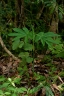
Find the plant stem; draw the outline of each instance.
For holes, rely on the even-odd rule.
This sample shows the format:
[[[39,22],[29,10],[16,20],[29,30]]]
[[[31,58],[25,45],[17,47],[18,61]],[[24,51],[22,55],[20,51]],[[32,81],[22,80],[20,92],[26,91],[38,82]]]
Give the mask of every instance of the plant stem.
[[[31,52],[33,52],[32,56],[33,56],[32,68],[33,74],[34,72],[34,45],[35,47],[34,42],[34,26],[32,26],[33,38],[33,51]]]

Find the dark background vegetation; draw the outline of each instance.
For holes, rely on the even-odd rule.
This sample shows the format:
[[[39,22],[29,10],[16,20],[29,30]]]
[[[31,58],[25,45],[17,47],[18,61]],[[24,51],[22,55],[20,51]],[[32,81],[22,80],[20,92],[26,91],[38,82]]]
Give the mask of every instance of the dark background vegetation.
[[[34,87],[33,88],[40,83],[42,80],[50,84],[50,81],[54,81],[55,84],[57,83],[60,84],[59,82],[60,82],[63,84],[64,76],[64,56],[64,0],[0,0],[0,39],[1,37],[0,42],[1,46],[0,47],[0,56],[1,62],[0,69],[3,70],[0,74],[3,76],[3,75],[8,78],[9,77],[15,77],[15,76],[20,74],[20,79],[22,74],[22,82],[24,79],[25,83],[29,81],[30,79],[30,84],[28,84],[29,87],[32,82],[32,84],[30,88]],[[53,47],[52,45],[53,49],[49,49],[47,44],[46,43],[44,47],[40,44],[42,43],[38,41],[38,44],[37,44],[32,41],[28,41],[32,44],[34,44],[35,48],[35,50],[30,51],[29,49],[28,51],[29,55],[33,57],[34,60],[28,64],[27,62],[25,62],[24,63],[25,59],[24,57],[22,62],[24,65],[23,65],[17,61],[17,62],[13,60],[13,59],[17,60],[19,59],[15,57],[18,57],[18,53],[24,52],[25,50],[23,49],[24,47],[22,49],[18,48],[15,50],[13,50],[12,45],[13,41],[12,43],[13,37],[9,37],[9,33],[14,33],[13,27],[14,28],[20,28],[20,29],[24,28],[25,26],[31,33],[34,29],[35,34],[37,34],[41,32],[47,33],[48,32],[52,32],[55,34],[61,35],[60,36],[60,42],[61,42],[56,48],[54,44]],[[40,93],[40,90],[35,96],[46,96],[42,94],[42,88]],[[54,86],[54,87],[56,90],[53,90],[53,92],[54,94],[58,93],[59,94],[58,90],[57,90],[57,86]],[[44,75],[44,78],[43,77],[39,79],[37,78],[38,72],[40,72],[39,76],[38,77],[41,75]],[[61,74],[57,79],[60,78],[58,83],[57,80],[55,81],[55,76],[59,75],[57,74]],[[2,46],[1,40],[2,41],[3,41],[6,47],[6,48]],[[7,62],[12,62],[10,66],[6,65]],[[4,65],[8,71],[5,71],[3,68]],[[49,81],[45,79],[48,75]],[[62,93],[63,95],[64,87],[63,89],[60,93],[60,94]],[[27,84],[22,85],[21,83],[21,86],[27,86]],[[13,95],[16,96],[25,96],[23,95]],[[11,72],[7,68],[12,69]],[[8,49],[11,52],[11,53],[8,53]],[[51,65],[51,63],[55,64],[57,65]],[[18,83],[17,86],[21,87],[20,86]],[[54,77],[54,79],[54,80],[52,80],[53,78],[50,77],[53,77]],[[59,96],[61,95],[55,95],[54,96]],[[14,68],[14,66],[15,62],[16,64]],[[49,65],[45,65],[45,63],[47,64]],[[18,66],[17,64],[19,64],[19,68]],[[58,68],[56,71],[56,67]],[[34,76],[34,72],[36,72],[35,74]],[[10,56],[12,56],[12,59],[11,58]],[[27,67],[26,65],[26,63],[27,63]],[[43,65],[43,66],[41,65],[42,63]],[[2,93],[4,91],[3,89]],[[44,92],[45,94],[47,93],[45,92]],[[7,47],[7,52],[6,50]],[[20,59],[22,60],[21,57]],[[35,68],[34,70],[32,69]],[[42,70],[40,69],[43,68]],[[22,38],[21,40],[23,40]],[[13,54],[11,55],[9,54]],[[34,62],[34,66],[33,64]],[[58,66],[57,64],[58,62]],[[61,65],[62,63],[62,67]],[[47,84],[46,86],[48,86]],[[50,90],[49,88],[48,90]],[[6,96],[8,96],[7,94]],[[10,94],[9,96],[11,96]],[[28,96],[27,94],[26,96]],[[14,57],[13,55],[14,54]],[[38,67],[35,67],[36,66]],[[26,79],[27,78],[29,79]],[[5,80],[4,81],[5,83]],[[34,81],[34,84],[33,83]],[[47,96],[49,95],[46,95]],[[52,95],[49,96],[52,96]],[[35,86],[34,85],[35,84]]]

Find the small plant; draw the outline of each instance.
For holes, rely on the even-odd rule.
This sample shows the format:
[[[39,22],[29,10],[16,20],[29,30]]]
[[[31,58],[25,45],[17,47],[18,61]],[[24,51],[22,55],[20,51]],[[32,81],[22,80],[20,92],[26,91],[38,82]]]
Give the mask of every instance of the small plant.
[[[52,51],[52,54],[59,54],[63,49],[63,44],[59,44],[57,45],[53,46],[49,49]]]
[[[22,51],[26,52],[26,51],[30,53],[30,51],[34,50],[35,48],[35,44],[32,43],[34,43],[38,44],[38,42],[42,42],[41,43],[43,46],[44,47],[46,43],[48,46],[48,47],[52,47],[54,43],[55,44],[59,44],[60,42],[59,38],[58,40],[59,35],[52,32],[43,33],[45,32],[43,32],[35,33],[33,28],[32,31],[30,31],[25,27],[21,29],[17,28],[13,28],[13,30],[16,32],[12,33],[9,33],[9,36],[13,36],[14,38],[11,40],[13,41],[12,45],[12,49],[15,50],[18,48],[22,49]],[[22,56],[26,57],[25,56],[25,52],[24,55],[19,55],[22,59]],[[20,54],[23,54],[21,51]],[[56,37],[56,39],[52,39],[55,38]]]
[[[22,57],[22,65],[26,66],[25,68],[27,68],[27,62],[28,63],[29,63],[33,62],[33,66],[32,69],[34,73],[34,54],[36,53],[34,53],[36,49],[37,49],[35,45],[41,44],[42,46],[43,47],[47,45],[47,48],[51,48],[51,47],[55,45],[53,44],[59,44],[60,42],[59,38],[58,40],[59,35],[52,32],[46,32],[48,33],[40,32],[38,33],[34,32],[34,28],[32,26],[32,31],[30,31],[25,27],[21,29],[19,28],[14,28],[12,29],[16,32],[12,33],[9,33],[9,36],[15,37],[11,40],[13,41],[12,45],[12,49],[15,50],[17,50],[22,49],[19,51],[19,55],[18,55],[21,59]]]
[[[41,83],[36,87],[32,88],[34,89],[30,89],[28,90],[28,94],[33,94],[37,92],[42,88],[46,89],[45,90],[45,92],[46,96],[54,96],[54,95],[50,87],[50,86],[45,85],[42,83]]]
[[[22,64],[21,64],[23,68],[24,70],[25,68],[24,72],[28,71],[27,70],[27,63],[31,63],[33,61],[33,57],[29,56],[32,55],[30,53],[34,50],[33,41],[34,36],[35,38],[35,33],[34,32],[30,32],[25,26],[23,29],[15,28],[12,29],[16,32],[12,33],[10,33],[9,36],[13,36],[14,37],[12,41],[13,41],[12,46],[13,51],[14,50],[18,50],[21,49],[21,51],[20,51],[18,56],[21,58],[22,58]],[[31,43],[32,41],[32,45]]]
[[[53,46],[53,44],[59,44],[60,42],[59,37],[58,39],[59,35],[52,32],[46,32],[48,33],[40,32],[37,34],[36,35],[35,42],[36,42],[40,41],[43,46],[45,46],[45,44],[47,44],[49,48]],[[55,38],[56,37],[56,39],[52,39]]]
[[[33,33],[28,30],[27,28],[24,27],[23,29],[19,29],[19,28],[13,28],[14,31],[15,31],[15,33],[10,33],[9,36],[13,36],[14,37],[12,41],[14,42],[12,43],[12,48],[14,50],[18,49],[18,48],[22,49],[21,51],[22,51],[22,52],[19,53],[19,57],[26,59],[27,62],[32,62],[32,58],[30,58],[29,53],[30,51],[32,51],[34,47],[33,47],[33,44],[31,44],[32,39],[33,40]],[[35,33],[34,33],[34,36],[35,36]],[[23,51],[25,51],[23,52]],[[29,52],[28,51],[29,51]],[[31,60],[31,61],[30,60]]]
[[[19,88],[14,84],[20,84],[20,80],[22,79],[18,78],[14,78],[14,79],[9,78],[7,79],[3,77],[0,77],[0,96],[12,96],[10,95],[14,96],[18,96],[23,93],[27,91],[28,90],[24,87]]]
[[[63,47],[64,45],[60,43],[60,44],[53,46],[49,48],[51,51],[54,56],[55,54],[55,57],[59,57],[64,58],[64,48]]]
[[[45,83],[46,79],[45,76],[41,75],[38,73],[34,72],[34,76],[38,82],[38,83],[42,82]],[[45,82],[43,82],[43,81],[44,81]]]
[[[19,88],[15,85],[18,84],[20,84],[21,79],[19,78],[12,78],[14,79],[9,78],[7,79],[3,77],[0,77],[0,96],[22,96],[23,93],[25,95],[23,96],[28,96],[34,94],[40,90],[41,88],[45,88],[46,92],[46,96],[54,96],[52,92],[50,87],[45,85],[46,84],[41,83],[37,86],[31,89],[30,88],[20,87]]]

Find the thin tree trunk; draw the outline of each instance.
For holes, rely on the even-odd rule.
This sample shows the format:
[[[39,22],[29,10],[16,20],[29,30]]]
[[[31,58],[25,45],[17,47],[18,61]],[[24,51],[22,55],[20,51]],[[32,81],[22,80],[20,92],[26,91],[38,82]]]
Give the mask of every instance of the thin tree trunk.
[[[19,25],[20,28],[24,26],[24,0],[16,0],[15,5],[16,12],[15,21],[15,26],[18,27]]]
[[[59,22],[58,15],[58,4],[55,8],[55,9],[52,15],[52,18],[50,26],[49,31],[57,33],[58,31],[58,20]]]

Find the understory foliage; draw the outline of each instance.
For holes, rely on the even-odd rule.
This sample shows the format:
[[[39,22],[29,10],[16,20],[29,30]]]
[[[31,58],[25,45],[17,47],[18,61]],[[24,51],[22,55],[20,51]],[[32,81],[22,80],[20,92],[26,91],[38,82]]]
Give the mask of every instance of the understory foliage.
[[[43,82],[38,85],[38,86],[31,89],[29,87],[28,89],[24,87],[19,88],[14,84],[20,84],[20,79],[18,78],[10,79],[12,78],[5,79],[4,77],[0,77],[0,81],[2,85],[1,84],[0,89],[5,89],[3,90],[4,91],[0,90],[0,96],[12,96],[10,95],[15,96],[20,96],[18,95],[22,96],[22,92],[23,93],[27,94],[23,96],[29,96],[27,95],[33,94],[39,90],[40,90],[40,88],[44,87],[46,90],[46,96],[54,96],[52,91],[51,90],[49,86],[48,88],[47,84],[46,86],[44,82],[43,84]],[[4,85],[3,83],[4,80]],[[6,81],[8,82],[5,82]]]
[[[0,58],[7,57],[8,57],[9,53],[8,55],[3,49],[7,49],[6,48],[7,47],[9,51],[11,52],[20,59],[19,66],[18,65],[16,71],[15,75],[12,75],[12,77],[10,76],[6,76],[2,74],[1,75],[3,76],[0,76],[0,96],[30,96],[38,93],[39,92],[43,90],[45,90],[45,92],[44,92],[46,96],[55,96],[55,93],[54,93],[53,87],[57,90],[61,93],[60,94],[64,91],[64,85],[62,80],[64,75],[64,69],[57,68],[58,66],[53,63],[55,59],[61,58],[60,59],[60,60],[64,59],[64,1],[62,0],[13,0],[0,0],[0,36],[2,37],[3,41],[6,46],[5,48],[5,46],[2,48],[0,45]],[[33,79],[36,83],[35,85],[31,85],[32,81]],[[58,82],[57,81],[58,79],[63,83],[61,84]],[[41,66],[46,66],[40,70],[39,70]],[[27,84],[22,85],[23,80]],[[54,84],[58,83],[60,85],[54,85]],[[1,46],[2,45],[1,43],[1,39],[0,42]],[[43,72],[42,74],[42,70],[44,70]],[[13,74],[11,71],[10,73]],[[2,67],[2,68],[6,69],[3,67]],[[16,74],[17,76],[15,77]],[[4,66],[3,64],[2,66]]]
[[[16,28],[12,29],[16,32],[14,33],[10,33],[9,36],[13,36],[15,38],[12,39],[13,43],[12,44],[12,48],[13,50],[17,50],[19,47],[21,49],[20,51],[20,52],[19,57],[24,58],[28,59],[26,58],[28,57],[30,52],[33,51],[34,53],[37,48],[36,46],[38,46],[38,44],[42,44],[41,45],[42,48],[47,45],[47,50],[49,47],[49,49],[55,45],[52,44],[58,44],[56,45],[60,44],[60,42],[59,35],[52,32],[46,32],[48,33],[40,32],[38,33],[34,32],[34,28],[32,31],[30,31],[25,27],[22,29]],[[23,52],[22,53],[21,50],[23,50],[24,51],[24,55]],[[30,63],[29,61],[28,63]],[[30,58],[29,59],[30,61]]]

